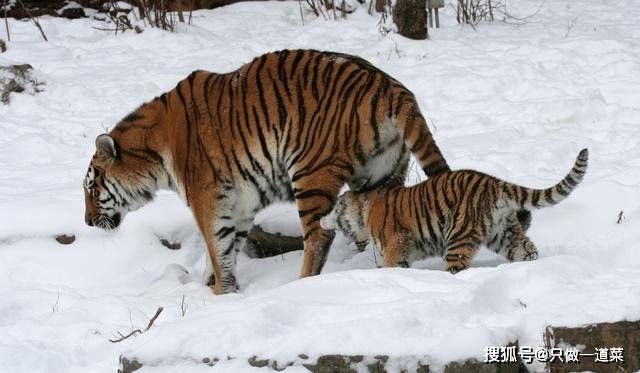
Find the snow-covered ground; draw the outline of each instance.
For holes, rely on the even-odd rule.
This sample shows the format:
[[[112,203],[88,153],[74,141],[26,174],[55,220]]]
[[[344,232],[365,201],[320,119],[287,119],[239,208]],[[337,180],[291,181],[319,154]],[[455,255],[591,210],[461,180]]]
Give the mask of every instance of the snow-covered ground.
[[[31,23],[9,20],[12,41],[0,58],[0,64],[30,63],[46,86],[39,95],[14,94],[10,106],[0,106],[0,372],[114,372],[122,352],[150,364],[141,371],[250,371],[245,358],[252,356],[290,361],[303,352],[312,357],[330,353],[427,357],[432,368],[451,360],[484,356],[485,345],[501,345],[518,338],[522,345],[540,346],[542,331],[547,324],[572,326],[592,322],[640,319],[640,26],[640,2],[633,0],[513,0],[510,11],[521,16],[541,11],[522,25],[483,24],[475,30],[457,25],[451,4],[441,16],[442,28],[430,30],[431,41],[409,41],[394,33],[382,38],[377,31],[378,18],[360,9],[345,21],[326,21],[306,16],[302,25],[297,2],[243,3],[215,10],[194,12],[193,25],[176,34],[153,30],[115,35],[91,28],[105,26],[93,20],[40,19],[50,41],[45,43]],[[361,55],[414,90],[437,141],[453,168],[474,168],[532,187],[549,186],[561,178],[584,146],[592,151],[587,179],[567,201],[554,208],[535,212],[530,235],[541,255],[536,262],[510,264],[484,250],[471,268],[454,276],[444,271],[440,259],[424,261],[412,269],[376,269],[373,252],[356,253],[355,246],[338,235],[322,275],[298,281],[301,252],[261,260],[241,257],[237,269],[240,293],[215,297],[201,282],[205,249],[188,209],[174,194],[163,193],[149,206],[129,215],[118,232],[108,233],[84,226],[82,182],[96,137],[141,103],[169,89],[194,69],[229,72],[261,53],[284,48],[317,48]],[[292,233],[299,230],[294,207],[281,204],[260,214],[258,221],[273,229]],[[114,345],[107,340],[145,325],[160,305],[165,308],[149,332]],[[199,363],[202,357],[238,357],[210,368]],[[63,232],[78,237],[72,245],[61,246],[52,237]],[[182,250],[170,251],[159,243],[160,237],[182,243]],[[411,172],[410,183],[420,179],[418,172]],[[615,224],[622,210],[625,221]]]

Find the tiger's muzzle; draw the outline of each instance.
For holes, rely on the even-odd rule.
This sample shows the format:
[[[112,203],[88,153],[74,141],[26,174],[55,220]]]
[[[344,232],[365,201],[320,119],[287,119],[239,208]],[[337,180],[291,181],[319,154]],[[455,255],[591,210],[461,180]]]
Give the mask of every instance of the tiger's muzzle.
[[[93,217],[89,217],[85,218],[85,221],[88,226],[94,226],[103,229],[108,230],[112,230],[116,228],[120,225],[121,221],[121,217],[120,213],[116,213],[113,217],[109,217],[108,215],[102,214],[97,215]]]

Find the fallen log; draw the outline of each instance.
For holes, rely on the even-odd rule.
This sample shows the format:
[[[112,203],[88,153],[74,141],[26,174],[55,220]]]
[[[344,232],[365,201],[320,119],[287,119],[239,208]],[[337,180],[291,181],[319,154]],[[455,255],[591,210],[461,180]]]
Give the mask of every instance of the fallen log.
[[[297,250],[303,250],[303,241],[301,236],[289,236],[278,233],[272,233],[264,231],[259,225],[255,225],[250,231],[247,237],[247,242],[246,251],[248,256],[252,258],[262,258],[274,256]]]

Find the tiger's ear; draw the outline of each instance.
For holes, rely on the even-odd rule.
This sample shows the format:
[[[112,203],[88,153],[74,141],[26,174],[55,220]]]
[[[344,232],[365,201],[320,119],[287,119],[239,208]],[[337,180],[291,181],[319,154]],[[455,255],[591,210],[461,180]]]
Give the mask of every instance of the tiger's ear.
[[[113,163],[117,157],[115,140],[107,134],[102,134],[97,137],[95,143],[96,147],[96,151],[95,156],[98,160],[105,163],[109,165]]]

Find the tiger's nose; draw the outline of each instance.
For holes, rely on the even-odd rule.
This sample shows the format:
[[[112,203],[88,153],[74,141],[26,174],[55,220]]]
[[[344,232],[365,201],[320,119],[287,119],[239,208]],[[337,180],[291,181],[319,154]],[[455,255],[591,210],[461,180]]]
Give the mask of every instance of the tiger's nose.
[[[90,218],[85,218],[85,221],[88,226],[94,226],[93,220]]]

